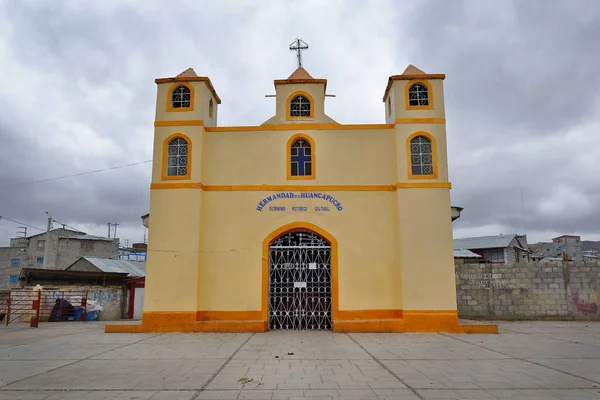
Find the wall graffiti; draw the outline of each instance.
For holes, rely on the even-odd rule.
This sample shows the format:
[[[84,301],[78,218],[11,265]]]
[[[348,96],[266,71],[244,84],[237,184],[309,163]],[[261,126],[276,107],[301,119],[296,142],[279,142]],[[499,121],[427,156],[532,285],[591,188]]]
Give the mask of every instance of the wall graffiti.
[[[493,289],[510,289],[508,281],[501,279],[503,274],[484,273],[478,274],[456,273],[456,279],[469,280],[473,280],[480,288],[488,290]]]
[[[97,291],[92,292],[94,293],[89,293],[88,295],[90,300],[98,301],[99,299],[100,303],[107,302],[120,302],[121,300],[121,292],[113,292]]]
[[[577,312],[585,314],[590,314],[594,315],[598,312],[598,307],[596,303],[592,302],[589,303],[584,300],[579,298],[579,293],[578,291],[570,295],[574,305]]]

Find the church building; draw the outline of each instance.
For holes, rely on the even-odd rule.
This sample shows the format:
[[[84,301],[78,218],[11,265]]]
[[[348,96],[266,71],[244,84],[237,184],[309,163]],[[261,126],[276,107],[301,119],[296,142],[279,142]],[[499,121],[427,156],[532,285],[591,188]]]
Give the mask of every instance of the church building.
[[[263,332],[269,330],[330,330],[336,332],[464,332],[497,333],[496,325],[458,323],[456,296],[443,86],[445,74],[427,74],[410,64],[402,74],[390,76],[383,91],[382,124],[343,124],[326,115],[327,80],[314,78],[303,68],[299,58],[299,66],[288,78],[275,80],[275,115],[258,126],[219,126],[218,117],[221,100],[209,77],[198,76],[191,68],[174,77],[156,79],[157,91],[146,282],[142,323],[135,325],[106,325],[106,332]]]

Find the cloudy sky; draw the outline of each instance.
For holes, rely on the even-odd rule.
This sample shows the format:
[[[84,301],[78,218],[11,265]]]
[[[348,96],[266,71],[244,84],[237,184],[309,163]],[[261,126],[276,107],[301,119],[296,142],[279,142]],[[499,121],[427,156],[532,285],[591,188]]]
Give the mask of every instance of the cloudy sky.
[[[530,242],[545,240],[559,234],[580,234],[585,239],[600,240],[600,49],[600,0],[531,0],[459,0],[384,1],[345,0],[279,1],[274,0],[166,1],[135,0],[72,1],[0,0],[0,216],[43,228],[49,211],[56,220],[93,234],[106,235],[106,222],[119,222],[118,236],[131,242],[141,241],[144,234],[140,216],[148,211],[152,148],[156,77],[173,76],[189,67],[211,79],[223,101],[219,111],[219,125],[260,125],[274,113],[274,101],[263,96],[273,92],[272,79],[285,78],[294,70],[296,59],[287,47],[298,36],[311,46],[304,59],[305,68],[315,77],[328,79],[328,91],[338,96],[327,100],[326,112],[340,123],[383,123],[384,115],[383,93],[388,76],[401,73],[410,62],[428,73],[446,73],[445,88],[452,204],[464,207],[462,218],[454,223],[455,237],[526,231]],[[142,164],[93,174],[25,185],[23,183],[135,163]],[[7,245],[19,225],[4,219],[0,220],[0,245]],[[27,234],[40,232],[30,227]]]

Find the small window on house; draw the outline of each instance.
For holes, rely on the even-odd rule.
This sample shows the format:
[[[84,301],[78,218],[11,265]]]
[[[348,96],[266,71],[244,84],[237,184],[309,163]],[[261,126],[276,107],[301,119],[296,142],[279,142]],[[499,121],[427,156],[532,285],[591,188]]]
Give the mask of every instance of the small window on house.
[[[417,136],[410,140],[411,171],[413,175],[433,175],[434,173],[433,153],[431,140],[424,136]]]
[[[214,106],[213,102],[212,97],[209,102],[209,118],[212,119],[213,119],[214,107]]]
[[[184,139],[179,137],[172,140],[168,143],[167,153],[168,151],[166,171],[167,169],[167,176],[187,176],[188,172],[188,142]]]
[[[183,85],[179,85],[172,91],[171,100],[171,108],[189,108],[191,104],[191,93],[189,88]]]
[[[504,251],[502,250],[491,250],[486,253],[486,254],[488,261],[493,262],[504,262]]]
[[[42,257],[38,257],[37,259],[37,263],[39,264],[43,264],[44,258]]]
[[[409,96],[409,106],[429,106],[429,97],[428,88],[424,84],[418,83],[414,83],[416,84],[411,85],[408,92]]]
[[[43,249],[45,245],[45,240],[38,240],[37,243],[37,248],[39,249]]]
[[[9,278],[9,282],[12,283],[17,283],[18,281],[18,276],[16,275],[10,275]]]
[[[313,171],[312,170],[312,151],[310,144],[307,140],[303,139],[295,140],[291,146],[291,176],[311,176]]]
[[[388,97],[387,106],[387,113],[389,117],[391,114],[391,99],[392,98]]]
[[[16,265],[20,264],[20,258],[13,258],[12,257],[11,262],[12,265]]]
[[[81,241],[80,243],[81,249],[93,249],[93,242],[89,241]]]
[[[297,95],[291,100],[290,105],[290,117],[311,117],[311,104],[309,99],[305,96],[301,95]]]

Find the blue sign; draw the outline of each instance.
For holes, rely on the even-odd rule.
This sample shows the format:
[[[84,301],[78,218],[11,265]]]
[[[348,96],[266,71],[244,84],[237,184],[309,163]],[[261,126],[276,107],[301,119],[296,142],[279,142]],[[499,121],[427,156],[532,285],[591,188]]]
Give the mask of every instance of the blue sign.
[[[266,205],[275,200],[280,199],[320,199],[330,203],[340,212],[343,208],[339,201],[332,196],[328,194],[320,192],[302,192],[298,193],[288,192],[282,192],[280,193],[275,193],[266,197],[260,201],[256,208],[257,211],[262,211]],[[314,211],[330,211],[330,206],[316,206],[314,207],[298,206],[291,207],[291,211],[298,212],[305,212],[309,210],[309,208],[314,208]],[[268,211],[287,211],[286,206],[270,206]]]

